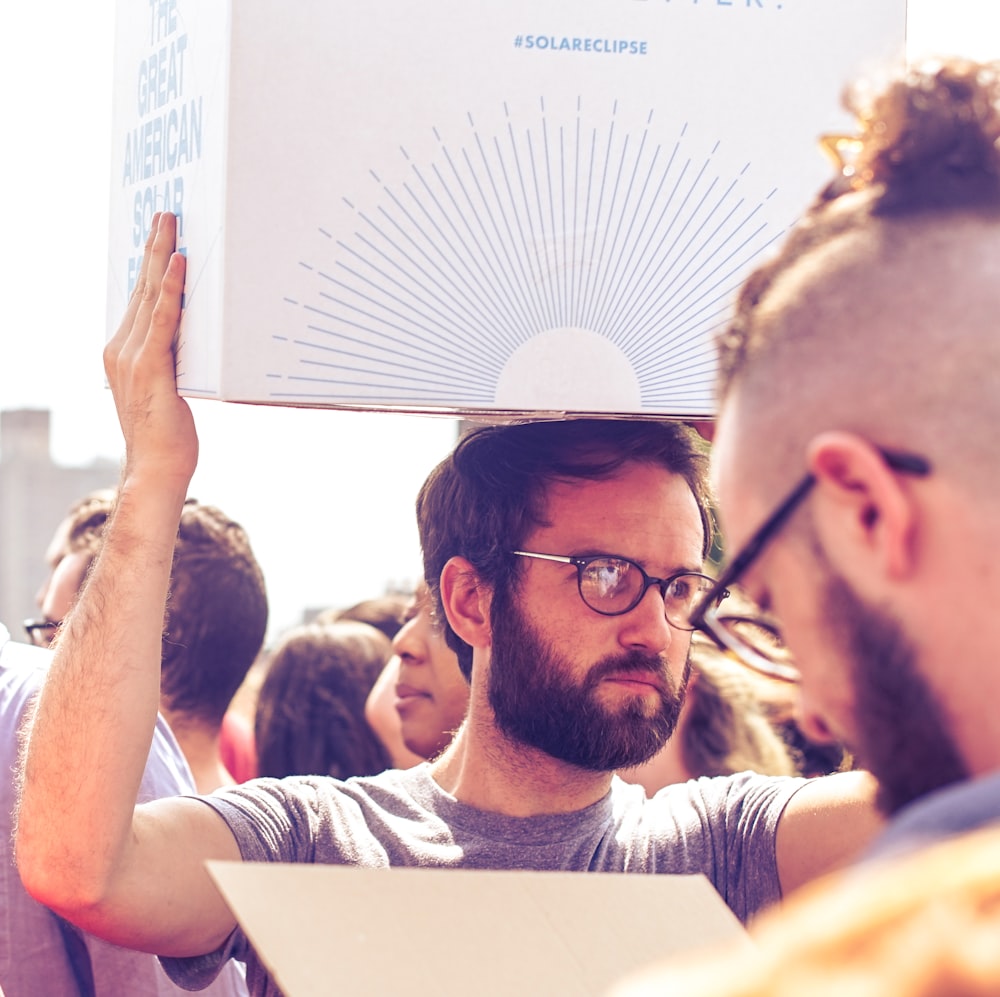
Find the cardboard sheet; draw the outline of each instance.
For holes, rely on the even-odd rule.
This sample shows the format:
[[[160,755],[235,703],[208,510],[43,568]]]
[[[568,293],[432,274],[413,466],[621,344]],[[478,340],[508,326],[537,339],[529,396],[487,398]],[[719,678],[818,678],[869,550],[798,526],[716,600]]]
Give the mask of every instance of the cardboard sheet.
[[[211,862],[208,868],[248,937],[288,997],[325,997],[330,994],[423,997],[552,997],[601,994],[625,974],[657,958],[718,942],[750,938],[704,876],[689,876],[516,872],[426,869],[375,870],[336,866]]]

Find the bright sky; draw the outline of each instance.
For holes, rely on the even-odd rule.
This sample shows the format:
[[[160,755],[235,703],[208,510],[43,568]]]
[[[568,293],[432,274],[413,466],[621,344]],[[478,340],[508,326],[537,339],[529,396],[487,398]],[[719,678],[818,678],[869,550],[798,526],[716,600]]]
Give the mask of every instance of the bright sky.
[[[83,464],[97,455],[119,458],[122,447],[110,395],[104,388],[100,360],[104,330],[114,2],[50,1],[7,5],[0,41],[0,92],[5,95],[2,111],[5,255],[0,281],[4,313],[0,375],[0,408],[45,407],[53,411],[54,457],[63,464]],[[218,505],[247,527],[267,576],[272,602],[272,630],[292,624],[304,606],[343,605],[379,592],[388,581],[412,582],[420,570],[412,507],[416,492],[427,471],[449,450],[456,431],[454,421],[425,417],[290,410],[194,402],[202,449],[192,495]],[[1000,57],[1000,4],[995,0],[910,0],[910,51]]]

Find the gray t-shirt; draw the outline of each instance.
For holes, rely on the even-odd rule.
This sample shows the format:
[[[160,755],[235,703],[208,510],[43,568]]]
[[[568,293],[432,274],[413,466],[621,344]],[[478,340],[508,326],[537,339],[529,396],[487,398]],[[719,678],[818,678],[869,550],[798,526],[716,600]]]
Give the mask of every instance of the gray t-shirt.
[[[343,782],[321,777],[260,779],[202,798],[220,814],[233,832],[245,861],[316,862],[375,867],[402,866],[691,874],[704,873],[741,920],[780,897],[775,851],[775,832],[782,809],[804,780],[765,777],[749,773],[668,786],[648,800],[642,788],[614,778],[611,791],[594,805],[573,813],[520,818],[485,812],[458,801],[436,785],[428,764]],[[231,955],[246,960],[250,994],[271,997],[280,993],[239,929],[214,954],[188,959],[162,959],[170,977],[194,990],[208,983]]]

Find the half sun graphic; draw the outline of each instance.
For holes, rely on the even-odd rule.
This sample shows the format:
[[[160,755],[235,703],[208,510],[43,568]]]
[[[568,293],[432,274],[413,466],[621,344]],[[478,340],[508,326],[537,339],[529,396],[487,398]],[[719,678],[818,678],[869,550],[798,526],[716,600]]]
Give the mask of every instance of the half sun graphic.
[[[564,114],[540,100],[534,114],[515,113],[505,104],[489,125],[470,114],[455,138],[434,127],[420,155],[401,146],[399,161],[370,170],[363,190],[341,195],[339,208],[315,227],[313,248],[302,254],[287,302],[295,317],[274,341],[295,356],[271,393],[276,401],[320,403],[329,398],[364,404],[374,399],[412,408],[454,407],[485,410],[564,409],[568,411],[709,413],[714,362],[712,339],[727,316],[735,292],[753,263],[787,228],[787,219],[768,218],[768,202],[775,191],[717,137],[699,134],[686,121],[659,123],[652,109],[626,115],[614,101],[588,117],[580,100]]]

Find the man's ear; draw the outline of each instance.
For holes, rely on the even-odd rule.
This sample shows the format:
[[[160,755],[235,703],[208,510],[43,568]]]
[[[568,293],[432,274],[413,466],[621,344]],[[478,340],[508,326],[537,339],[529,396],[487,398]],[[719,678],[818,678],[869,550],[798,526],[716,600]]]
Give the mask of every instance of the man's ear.
[[[908,480],[890,468],[877,448],[863,438],[848,432],[825,432],[813,438],[807,448],[807,463],[817,482],[814,504],[814,521],[834,562],[841,556],[868,561],[869,565],[895,580],[905,577],[914,567],[918,509]]]
[[[448,560],[442,570],[440,578],[440,590],[442,603],[450,626],[459,637],[472,647],[490,647],[492,638],[490,623],[491,589],[480,578],[475,568],[464,558],[455,556]]]

